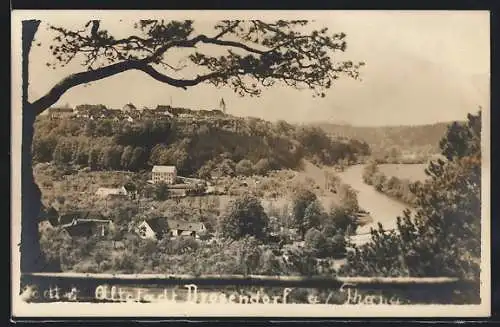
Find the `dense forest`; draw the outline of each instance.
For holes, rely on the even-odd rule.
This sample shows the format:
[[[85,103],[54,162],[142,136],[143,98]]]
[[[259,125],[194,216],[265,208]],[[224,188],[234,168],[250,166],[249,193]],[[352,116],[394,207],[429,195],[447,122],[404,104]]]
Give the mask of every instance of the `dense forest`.
[[[336,140],[329,137],[322,129],[315,127],[297,127],[282,121],[274,123],[254,118],[238,118],[229,116],[206,119],[186,119],[165,117],[132,121],[105,119],[86,119],[78,118],[52,119],[44,115],[36,120],[33,146],[34,163],[53,162],[57,164],[71,164],[89,168],[94,171],[101,170],[115,170],[138,171],[148,169],[153,165],[175,165],[181,175],[208,177],[207,175],[229,176],[239,174],[264,173],[272,169],[295,168],[300,166],[301,159],[306,158],[316,163],[332,165],[342,161],[355,162],[359,157],[368,155],[371,151],[366,143],[355,140]]]

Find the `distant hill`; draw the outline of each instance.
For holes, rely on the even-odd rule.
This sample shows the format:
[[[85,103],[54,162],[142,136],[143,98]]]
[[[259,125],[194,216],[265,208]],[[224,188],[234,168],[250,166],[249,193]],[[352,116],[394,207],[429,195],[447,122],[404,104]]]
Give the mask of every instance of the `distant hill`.
[[[345,124],[325,123],[317,123],[312,125],[322,128],[329,135],[334,138],[342,138],[355,139],[366,142],[373,151],[380,151],[389,150],[394,147],[400,150],[407,151],[426,151],[431,153],[435,153],[439,152],[439,142],[444,135],[450,123],[438,123],[426,125],[406,126],[365,127],[354,126]]]

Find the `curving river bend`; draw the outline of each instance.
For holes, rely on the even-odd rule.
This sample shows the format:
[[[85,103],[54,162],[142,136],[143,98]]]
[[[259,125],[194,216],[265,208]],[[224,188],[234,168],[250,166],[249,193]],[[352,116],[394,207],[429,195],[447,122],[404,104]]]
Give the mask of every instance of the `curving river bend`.
[[[360,207],[365,210],[368,211],[373,219],[373,222],[359,228],[358,229],[358,234],[368,233],[371,227],[377,228],[377,223],[379,222],[383,224],[385,230],[396,228],[396,220],[397,216],[402,216],[403,211],[409,207],[375,190],[373,186],[368,185],[364,183],[362,178],[364,165],[355,165],[349,167],[343,172],[337,173],[344,183],[349,185],[358,192],[358,202]]]

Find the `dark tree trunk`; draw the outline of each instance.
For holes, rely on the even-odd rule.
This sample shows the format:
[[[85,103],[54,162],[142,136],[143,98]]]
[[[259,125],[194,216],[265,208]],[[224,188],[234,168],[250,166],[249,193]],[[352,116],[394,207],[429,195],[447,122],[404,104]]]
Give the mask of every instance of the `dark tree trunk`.
[[[39,25],[40,21],[31,20],[22,22],[22,75],[23,81],[22,85],[23,89],[22,104],[22,129],[22,162],[21,187],[22,201],[21,224],[21,243],[20,247],[21,257],[21,272],[31,272],[43,270],[44,262],[40,247],[38,227],[38,219],[41,206],[41,193],[34,179],[32,167],[32,152],[31,152],[36,112],[28,100],[28,93],[29,77],[28,70],[29,54],[34,37]]]

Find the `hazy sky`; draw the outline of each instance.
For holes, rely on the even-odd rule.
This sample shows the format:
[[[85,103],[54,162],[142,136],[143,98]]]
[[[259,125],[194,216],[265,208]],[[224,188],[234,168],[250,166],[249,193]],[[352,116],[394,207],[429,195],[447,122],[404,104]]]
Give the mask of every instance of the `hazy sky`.
[[[171,98],[174,106],[207,109],[217,108],[221,98],[225,100],[228,112],[237,115],[261,117],[270,120],[283,119],[293,122],[344,122],[356,125],[376,125],[419,124],[464,119],[466,114],[477,110],[478,106],[489,109],[489,76],[490,70],[489,27],[489,14],[485,12],[403,12],[347,11],[315,12],[299,11],[292,14],[301,19],[314,18],[313,27],[328,27],[330,32],[343,32],[347,34],[347,51],[343,56],[354,61],[363,61],[367,64],[361,71],[363,81],[341,80],[328,91],[325,99],[312,98],[312,93],[279,86],[264,91],[260,98],[239,97],[232,90],[223,88],[219,89],[209,85],[201,85],[184,90],[160,83],[141,72],[132,71],[94,82],[89,86],[78,86],[67,92],[57,104],[101,103],[114,108],[120,108],[130,101],[138,107],[146,106],[154,107],[158,104],[169,104]],[[66,68],[53,70],[45,65],[50,56],[49,45],[53,34],[46,29],[46,25],[42,25],[36,36],[36,42],[41,42],[42,46],[33,48],[30,60],[30,99],[33,100],[42,95],[66,75],[84,69],[76,63]],[[62,13],[47,20],[53,25],[82,27],[90,16],[80,12],[72,15]],[[126,35],[130,30],[130,16],[123,13],[121,17],[103,19],[102,26],[120,35]],[[224,18],[206,14],[195,20],[197,31],[210,34],[206,27],[215,23],[211,19]],[[193,14],[185,14],[185,18],[194,19]],[[180,19],[180,14],[176,13],[175,19]],[[149,18],[143,12],[141,18]]]

